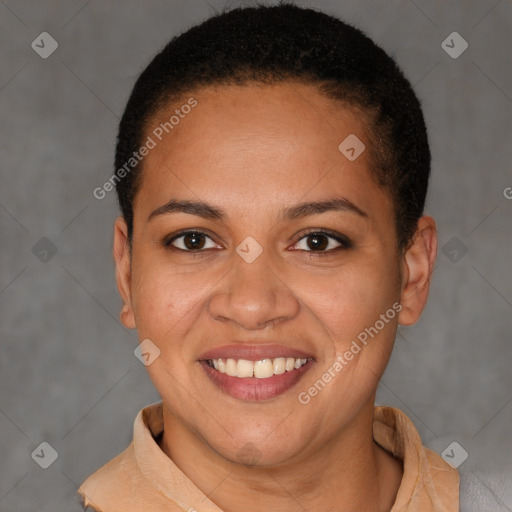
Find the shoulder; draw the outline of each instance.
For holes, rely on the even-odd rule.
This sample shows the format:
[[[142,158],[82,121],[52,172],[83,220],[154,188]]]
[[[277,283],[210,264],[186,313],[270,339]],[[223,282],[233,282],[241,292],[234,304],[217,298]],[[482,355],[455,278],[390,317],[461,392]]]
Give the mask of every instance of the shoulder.
[[[436,452],[426,447],[422,447],[427,460],[433,482],[435,481],[437,494],[445,495],[453,499],[455,491],[457,496],[459,496],[460,480],[459,472],[454,467],[449,464]]]
[[[154,441],[152,434],[158,432],[160,428],[158,410],[154,407],[150,406],[141,411],[137,416],[134,427],[134,439],[126,449],[108,462],[86,479],[78,490],[78,494],[82,497],[84,509],[91,512],[176,512],[183,510],[177,504],[173,495],[176,490],[169,482],[165,482],[166,486],[163,491],[156,481],[161,472],[165,470],[167,460]]]
[[[83,500],[84,509],[89,512],[181,512],[182,510],[175,501],[154,488],[154,482],[150,482],[143,473],[136,457],[133,441],[123,452],[111,460],[86,479],[77,491]]]
[[[391,407],[377,406],[375,410],[374,427],[374,440],[403,463],[403,474],[401,483],[393,510],[400,511],[427,510],[449,512],[459,511],[459,472],[444,460],[439,454],[423,445],[420,436],[413,423],[402,411]]]
[[[161,482],[162,475],[168,468],[168,459],[159,448],[154,438],[163,430],[162,409],[161,404],[153,404],[139,411],[135,420],[133,440],[125,450],[108,462],[85,480],[78,490],[78,494],[82,497],[84,506],[86,510],[102,512],[172,512],[181,510],[178,506],[173,495],[176,489],[169,485],[168,481]]]
[[[141,475],[134,455],[133,442],[124,451],[112,459],[85,480],[78,490],[78,492],[84,501],[84,506],[97,511],[107,510],[104,504],[108,505],[111,501],[127,495],[133,487],[134,482],[140,481]],[[99,508],[101,503],[103,508]]]

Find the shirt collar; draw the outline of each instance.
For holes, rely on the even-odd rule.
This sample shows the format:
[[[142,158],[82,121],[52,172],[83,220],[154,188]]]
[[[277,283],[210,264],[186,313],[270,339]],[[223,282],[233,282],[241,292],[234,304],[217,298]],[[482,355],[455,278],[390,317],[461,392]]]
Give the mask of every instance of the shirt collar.
[[[206,512],[222,512],[176,465],[161,449],[156,440],[163,431],[163,406],[159,402],[142,409],[135,418],[133,442],[124,452],[101,468],[84,483],[79,491],[85,499],[85,503],[100,507],[99,510],[110,510],[115,502],[115,510],[134,511],[143,511],[177,510],[176,506],[185,511]],[[391,407],[376,406],[374,410],[373,435],[375,442],[399,459],[403,461],[404,473],[394,504],[390,512],[459,512],[459,476],[457,470],[450,466],[436,453],[422,446],[418,432],[409,418],[399,410]]]

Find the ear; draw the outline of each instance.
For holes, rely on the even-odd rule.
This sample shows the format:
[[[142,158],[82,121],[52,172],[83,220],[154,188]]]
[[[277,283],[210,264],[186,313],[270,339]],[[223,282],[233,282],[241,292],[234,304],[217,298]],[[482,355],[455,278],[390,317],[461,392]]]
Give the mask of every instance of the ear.
[[[437,253],[437,237],[435,221],[430,216],[423,216],[419,220],[412,242],[404,255],[402,266],[402,283],[401,302],[402,308],[397,319],[401,325],[412,325],[418,320],[426,304],[429,291],[431,275],[433,271]]]
[[[123,325],[128,328],[135,328],[136,326],[131,300],[131,261],[130,246],[128,238],[128,231],[126,223],[123,217],[118,217],[115,222],[114,227],[114,232],[113,255],[116,267],[116,277],[117,287],[123,303],[122,309],[120,314],[120,318]]]

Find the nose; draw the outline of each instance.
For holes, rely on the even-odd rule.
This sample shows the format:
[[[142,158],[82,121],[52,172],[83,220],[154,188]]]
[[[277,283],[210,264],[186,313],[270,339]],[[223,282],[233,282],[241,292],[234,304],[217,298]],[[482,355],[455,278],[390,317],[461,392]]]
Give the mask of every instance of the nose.
[[[221,288],[216,289],[208,302],[209,314],[215,320],[225,322],[231,322],[247,330],[257,330],[293,319],[299,313],[300,307],[299,301],[280,275],[278,270],[273,268],[264,251],[262,255],[250,264],[245,261],[236,254],[235,257],[234,267],[221,282]]]

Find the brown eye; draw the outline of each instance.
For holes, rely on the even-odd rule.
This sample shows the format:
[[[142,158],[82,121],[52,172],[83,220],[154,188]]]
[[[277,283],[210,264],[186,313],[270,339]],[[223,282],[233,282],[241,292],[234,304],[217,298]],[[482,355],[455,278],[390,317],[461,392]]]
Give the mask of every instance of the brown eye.
[[[205,249],[209,249],[217,247],[217,245],[210,237],[203,233],[189,231],[191,232],[183,232],[173,238],[168,242],[165,245],[174,247],[180,250],[187,251],[200,251]]]
[[[300,250],[310,252],[316,252],[320,253],[333,251],[337,249],[343,249],[350,248],[351,244],[348,239],[342,235],[336,235],[326,232],[313,232],[305,235],[295,244],[294,248]]]
[[[205,244],[205,236],[197,233],[191,233],[183,236],[183,243],[186,248],[191,250],[198,249],[202,249]]]
[[[324,250],[328,247],[329,243],[329,239],[325,235],[313,234],[306,237],[307,243],[308,248],[312,250]]]

